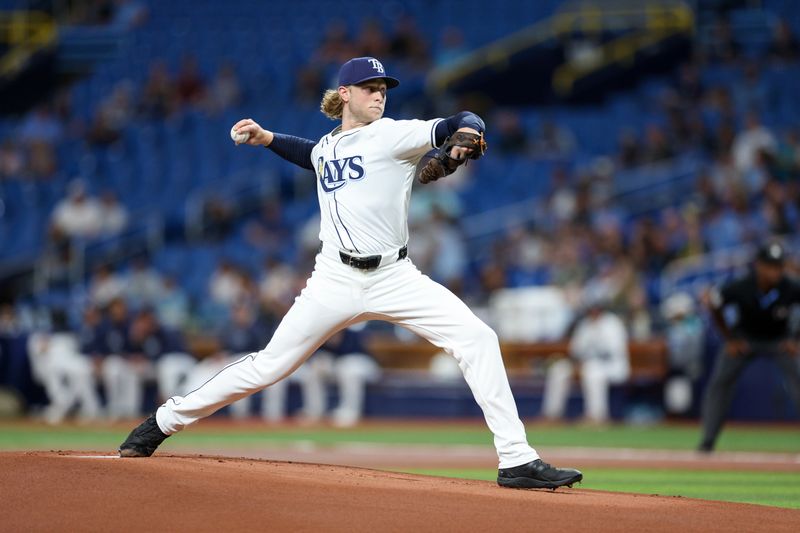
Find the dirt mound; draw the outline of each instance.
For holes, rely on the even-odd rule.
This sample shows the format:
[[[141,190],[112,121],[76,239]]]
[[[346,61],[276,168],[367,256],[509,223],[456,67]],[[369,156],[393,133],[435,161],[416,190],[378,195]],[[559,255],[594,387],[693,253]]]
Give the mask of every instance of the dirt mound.
[[[0,499],[3,509],[0,531],[247,531],[522,531],[554,529],[572,531],[665,531],[669,530],[796,531],[800,511],[680,498],[622,494],[576,489],[552,491],[518,491],[498,488],[494,483],[392,473],[359,468],[220,457],[158,455],[148,459],[123,459],[83,452],[35,452],[26,453],[0,453]]]

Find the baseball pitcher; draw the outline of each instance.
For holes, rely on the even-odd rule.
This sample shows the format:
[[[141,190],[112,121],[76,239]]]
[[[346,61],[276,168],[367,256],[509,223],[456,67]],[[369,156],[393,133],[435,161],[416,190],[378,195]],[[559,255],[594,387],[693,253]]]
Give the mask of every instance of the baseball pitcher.
[[[327,90],[321,104],[322,113],[342,123],[317,142],[270,131],[248,118],[235,123],[231,135],[238,144],[266,147],[284,159],[316,173],[321,222],[320,233],[321,245],[312,275],[264,349],[241,357],[191,393],[171,398],[130,434],[119,450],[122,457],[150,456],[165,438],[234,401],[257,392],[289,376],[334,333],[359,322],[383,319],[415,332],[454,357],[483,412],[499,456],[498,485],[517,488],[555,488],[580,481],[583,475],[577,470],[555,468],[542,461],[528,442],[507,378],[496,334],[469,310],[458,297],[417,270],[407,254],[408,231],[407,214],[412,186],[420,160],[432,149],[438,150],[418,174],[422,184],[447,176],[469,159],[479,158],[485,150],[483,119],[466,111],[444,119],[422,120],[394,120],[383,117],[388,91],[400,82],[387,74],[380,60],[361,56],[345,63],[340,69],[337,90]]]

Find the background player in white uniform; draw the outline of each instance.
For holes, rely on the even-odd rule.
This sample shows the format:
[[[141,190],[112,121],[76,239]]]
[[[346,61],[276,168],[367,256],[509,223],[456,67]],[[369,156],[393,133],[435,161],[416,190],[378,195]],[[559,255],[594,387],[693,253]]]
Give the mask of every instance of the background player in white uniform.
[[[134,431],[120,447],[121,456],[150,456],[166,437],[235,401],[263,389],[293,373],[328,337],[348,326],[368,320],[384,320],[406,327],[455,357],[493,435],[499,458],[499,485],[523,488],[555,488],[582,480],[582,474],[576,470],[555,468],[543,462],[528,443],[508,382],[496,334],[447,289],[420,273],[406,256],[408,237],[407,211],[416,168],[422,157],[458,130],[479,134],[485,128],[482,119],[466,111],[445,119],[397,121],[383,117],[387,89],[398,86],[398,80],[387,75],[379,60],[365,57],[351,59],[340,68],[338,89],[326,91],[322,105],[323,113],[343,122],[317,142],[267,131],[251,119],[240,120],[233,130],[250,135],[245,144],[267,147],[285,159],[316,172],[321,216],[321,248],[311,277],[264,350],[246,355],[185,396],[172,397]],[[450,155],[459,160],[469,155],[466,149],[454,146]]]

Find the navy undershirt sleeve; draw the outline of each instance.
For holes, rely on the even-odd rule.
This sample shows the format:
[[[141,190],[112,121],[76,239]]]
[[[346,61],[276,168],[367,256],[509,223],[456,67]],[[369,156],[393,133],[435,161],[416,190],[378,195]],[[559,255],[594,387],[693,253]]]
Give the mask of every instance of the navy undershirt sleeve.
[[[311,140],[279,133],[274,133],[274,137],[268,148],[282,158],[303,168],[313,170],[314,168],[311,162],[311,157],[312,149],[317,143]]]
[[[477,115],[469,111],[462,111],[439,122],[436,126],[434,134],[436,146],[440,146],[445,140],[448,137],[454,133],[459,129],[463,127],[469,127],[481,132],[485,131],[485,125],[483,120]]]

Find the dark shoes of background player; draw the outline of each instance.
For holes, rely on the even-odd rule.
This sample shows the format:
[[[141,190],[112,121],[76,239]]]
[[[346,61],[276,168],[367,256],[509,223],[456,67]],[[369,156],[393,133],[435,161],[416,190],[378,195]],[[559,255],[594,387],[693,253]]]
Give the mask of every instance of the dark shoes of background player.
[[[155,414],[151,414],[148,418],[132,431],[124,442],[120,445],[119,450],[120,457],[150,457],[158,447],[168,436],[162,433],[156,422]]]
[[[580,471],[573,469],[562,469],[556,468],[538,459],[536,460],[513,468],[499,469],[497,481],[498,485],[509,488],[530,489],[536,489],[541,488],[554,490],[559,487],[564,486],[571,487],[573,483],[582,481],[583,476]]]

